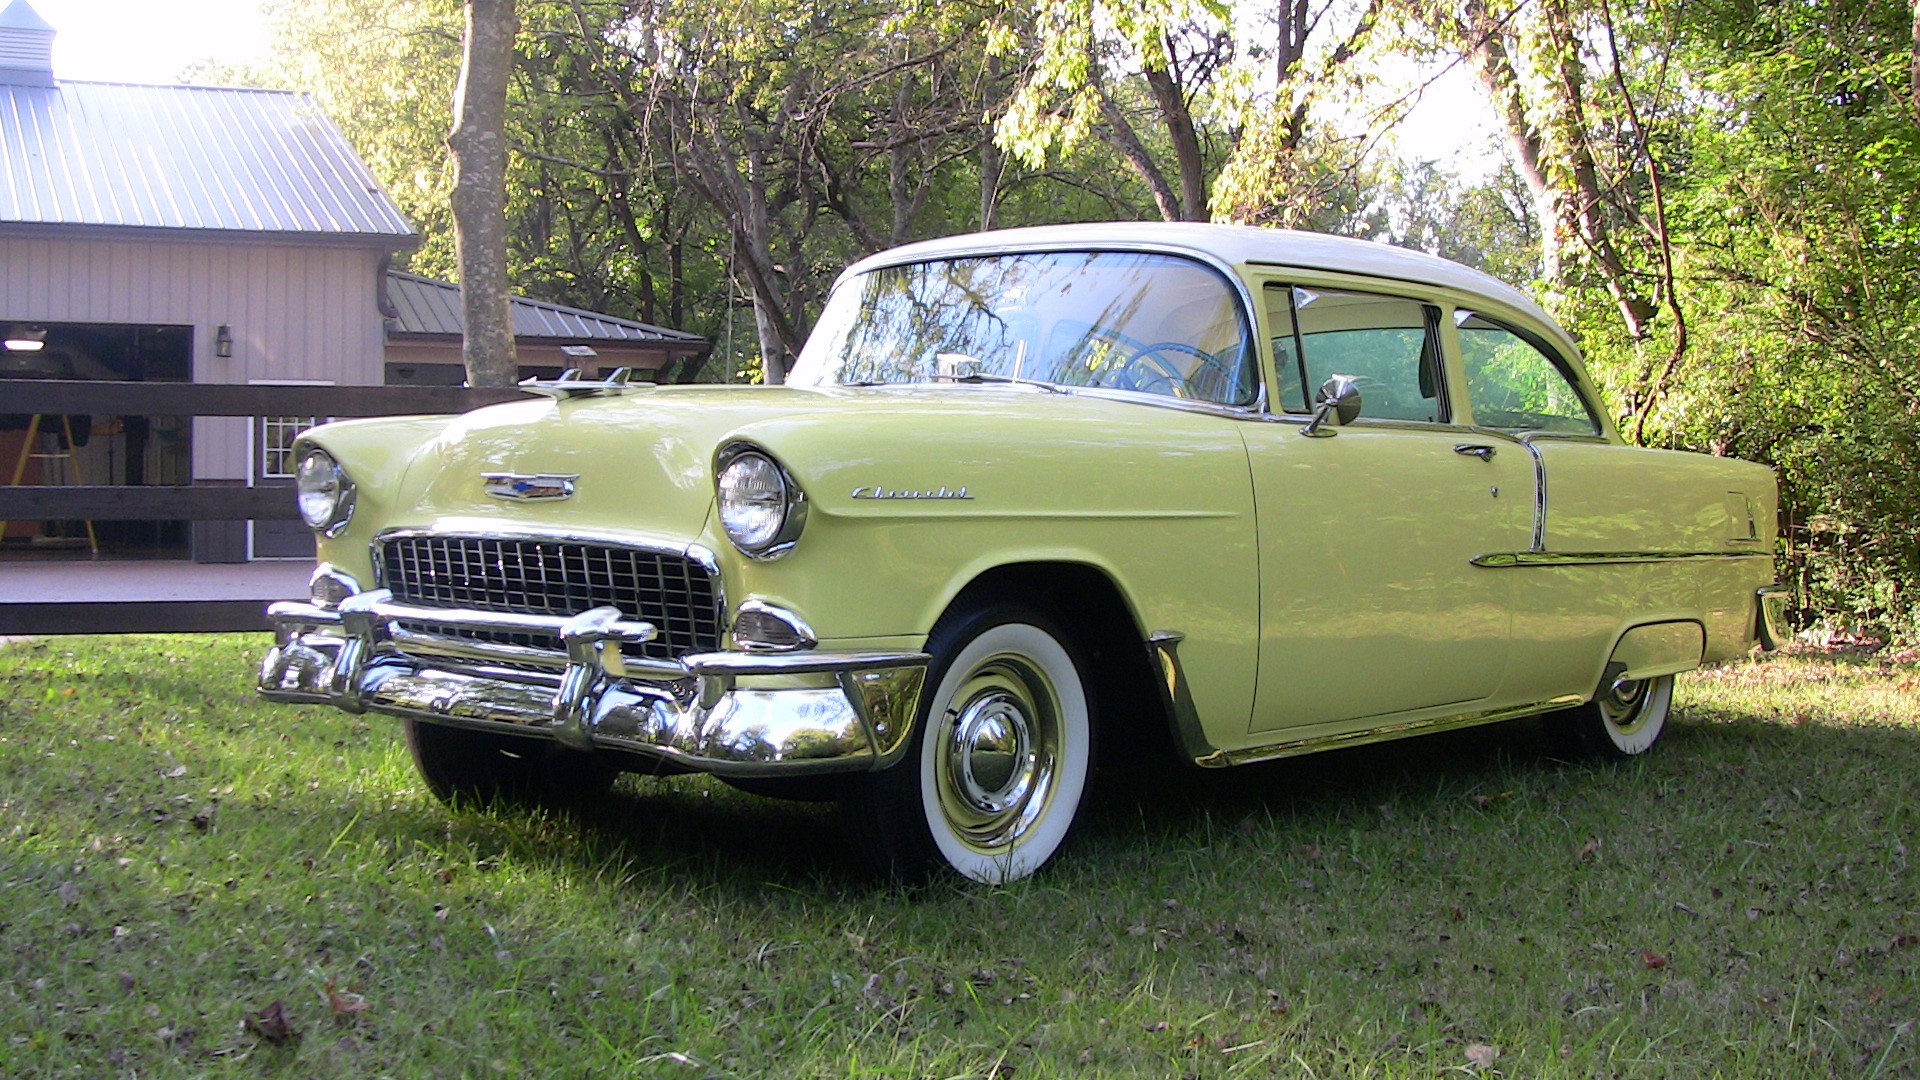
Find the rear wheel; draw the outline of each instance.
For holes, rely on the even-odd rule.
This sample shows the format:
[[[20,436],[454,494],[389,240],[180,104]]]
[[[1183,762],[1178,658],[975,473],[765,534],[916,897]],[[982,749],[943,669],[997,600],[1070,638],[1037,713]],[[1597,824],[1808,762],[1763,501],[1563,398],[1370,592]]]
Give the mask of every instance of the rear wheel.
[[[406,743],[417,770],[435,796],[447,804],[487,806],[498,803],[555,807],[577,806],[607,792],[620,770],[587,754],[562,748],[545,739],[496,734],[407,719],[403,721]]]
[[[929,684],[908,754],[892,768],[856,778],[842,804],[869,857],[893,874],[916,878],[945,869],[974,880],[997,883],[1028,877],[1057,853],[1068,840],[1087,782],[1091,758],[1090,707],[1083,663],[1049,617],[1022,603],[985,603],[948,614],[931,635]]]
[[[1641,680],[1610,679],[1589,703],[1554,715],[1552,729],[1562,750],[1570,755],[1605,760],[1623,760],[1650,751],[1663,732],[1670,710],[1675,677],[1669,675]]]

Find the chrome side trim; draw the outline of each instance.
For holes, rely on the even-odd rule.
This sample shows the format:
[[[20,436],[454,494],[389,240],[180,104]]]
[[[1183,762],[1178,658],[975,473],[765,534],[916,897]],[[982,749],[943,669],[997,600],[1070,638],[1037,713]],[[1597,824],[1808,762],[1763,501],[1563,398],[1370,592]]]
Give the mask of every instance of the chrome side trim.
[[[1530,551],[1534,553],[1545,552],[1548,494],[1546,468],[1541,451],[1528,440],[1520,438],[1519,443],[1526,449],[1532,460],[1536,484],[1534,503],[1534,515]]]
[[[1207,740],[1190,693],[1190,684],[1178,655],[1178,646],[1185,639],[1181,632],[1164,630],[1152,633],[1145,643],[1149,658],[1155,669],[1155,685],[1160,694],[1162,705],[1173,726],[1173,733],[1184,754],[1197,762],[1203,762],[1219,753]]]
[[[1757,628],[1760,645],[1767,650],[1776,650],[1792,642],[1792,630],[1788,615],[1792,597],[1792,589],[1778,585],[1768,585],[1757,590],[1758,624]]]
[[[1545,701],[1514,707],[1426,719],[1342,734],[1290,741],[1234,751],[1217,751],[1208,757],[1196,760],[1196,764],[1211,768],[1245,765],[1346,747],[1351,747],[1514,719],[1581,704],[1587,699],[1580,695],[1563,695]]]
[[[1759,552],[1737,551],[1679,552],[1559,552],[1532,551],[1511,553],[1490,553],[1477,556],[1471,560],[1472,565],[1488,568],[1500,568],[1653,563],[1685,561],[1754,559],[1771,559],[1770,555]]]

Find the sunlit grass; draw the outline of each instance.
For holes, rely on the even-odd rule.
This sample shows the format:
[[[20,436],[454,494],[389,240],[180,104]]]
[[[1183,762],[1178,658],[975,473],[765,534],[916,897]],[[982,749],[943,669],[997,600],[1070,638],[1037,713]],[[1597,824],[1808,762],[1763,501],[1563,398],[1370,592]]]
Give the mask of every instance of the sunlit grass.
[[[1619,769],[1554,764],[1532,722],[1219,774],[1143,773],[1106,786],[1064,860],[1040,877],[1002,890],[940,885],[906,892],[859,876],[826,809],[750,798],[707,780],[629,780],[588,818],[450,812],[424,794],[387,719],[261,703],[249,681],[263,638],[131,637],[0,644],[0,1075],[856,1075],[1425,1076],[1485,1068],[1505,1076],[1912,1076],[1920,1056],[1920,908],[1911,861],[1920,757],[1920,667],[1862,659],[1782,658],[1690,676],[1660,752]],[[279,1001],[292,1037],[260,1015]]]

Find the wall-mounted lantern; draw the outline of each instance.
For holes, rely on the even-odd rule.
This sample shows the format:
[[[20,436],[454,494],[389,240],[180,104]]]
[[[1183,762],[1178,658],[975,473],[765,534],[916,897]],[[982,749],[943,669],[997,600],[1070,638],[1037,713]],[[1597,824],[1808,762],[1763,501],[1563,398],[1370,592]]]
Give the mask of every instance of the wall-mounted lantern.
[[[220,324],[216,332],[214,353],[217,358],[232,358],[234,339],[228,324]]]

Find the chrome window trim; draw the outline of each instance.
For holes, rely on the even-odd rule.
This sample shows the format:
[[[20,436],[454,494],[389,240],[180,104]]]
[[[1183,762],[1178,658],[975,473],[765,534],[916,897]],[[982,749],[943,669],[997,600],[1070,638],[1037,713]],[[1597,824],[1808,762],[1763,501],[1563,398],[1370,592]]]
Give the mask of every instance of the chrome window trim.
[[[1642,552],[1562,552],[1531,551],[1490,553],[1477,556],[1470,561],[1472,565],[1488,568],[1513,568],[1650,563],[1702,560],[1772,559],[1772,555],[1762,552],[1740,551]]]
[[[1237,300],[1243,347],[1252,349],[1261,360],[1258,366],[1259,386],[1253,401],[1245,404],[1189,402],[1177,398],[1109,388],[1058,386],[1064,393],[1132,401],[1142,401],[1195,411],[1231,413],[1236,419],[1269,415],[1268,370],[1258,339],[1253,296],[1237,266],[1211,253],[1174,244],[1151,242],[1093,241],[1064,241],[1056,243],[985,244],[962,247],[932,255],[912,255],[888,260],[883,253],[861,267],[859,274],[909,265],[1005,255],[1042,254],[1153,254],[1180,258],[1203,265],[1223,277]],[[836,278],[832,289],[838,289],[855,274],[850,270]]]
[[[1540,353],[1573,390],[1586,412],[1593,431],[1589,433],[1548,433],[1519,429],[1509,429],[1525,435],[1544,434],[1559,434],[1608,442],[1606,435],[1610,426],[1597,398],[1582,381],[1583,367],[1577,367],[1549,340],[1535,331],[1515,324],[1510,320],[1485,314],[1477,308],[1456,304],[1453,309],[1455,318],[1456,342],[1461,321],[1458,317],[1462,312],[1470,318],[1482,319],[1517,337]],[[1468,389],[1462,386],[1462,394],[1469,412],[1474,412],[1474,403]],[[1464,368],[1465,359],[1464,345],[1460,346],[1460,357]]]
[[[1446,348],[1440,328],[1445,309],[1439,302],[1396,291],[1371,291],[1363,287],[1343,284],[1336,286],[1321,286],[1327,291],[1339,291],[1366,296],[1374,296],[1416,304],[1422,309],[1423,329],[1426,335],[1423,356],[1430,348],[1434,361],[1435,399],[1447,418],[1439,421],[1412,421],[1375,417],[1376,422],[1420,425],[1424,429],[1455,425],[1452,389],[1446,371]],[[1262,292],[1269,288],[1285,290],[1287,294],[1287,310],[1305,394],[1311,396],[1314,392],[1307,370],[1306,349],[1295,302],[1297,290],[1310,288],[1287,278],[1275,277],[1261,281]],[[1311,421],[1316,411],[1310,402],[1305,412],[1296,414],[1283,411],[1275,415],[1300,417],[1303,421]],[[1279,361],[1275,353],[1273,364],[1277,380]],[[1369,419],[1363,413],[1359,420]],[[1269,341],[1263,343],[1271,350]]]

